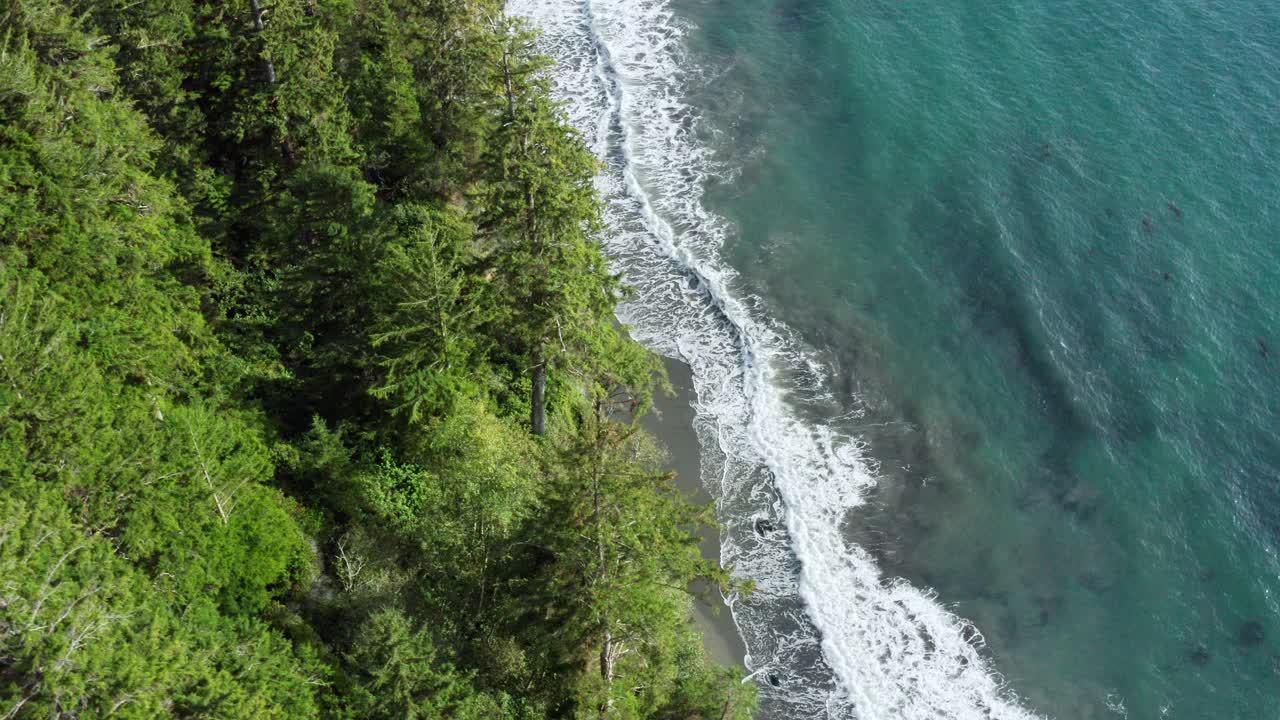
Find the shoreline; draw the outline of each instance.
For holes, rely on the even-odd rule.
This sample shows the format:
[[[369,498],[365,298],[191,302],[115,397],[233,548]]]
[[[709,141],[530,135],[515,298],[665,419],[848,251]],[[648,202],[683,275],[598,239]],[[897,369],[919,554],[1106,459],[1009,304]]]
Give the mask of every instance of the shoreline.
[[[696,398],[690,367],[681,361],[663,357],[663,363],[675,392],[671,397],[659,394],[655,397],[653,411],[642,419],[642,424],[668,452],[667,467],[677,473],[674,482],[685,497],[697,503],[706,503],[713,500],[702,484],[701,473],[701,450],[694,429],[695,412],[693,405]],[[733,620],[731,612],[716,589],[710,588],[708,601],[696,597],[693,603],[695,623],[702,636],[704,648],[710,658],[723,665],[745,668],[746,647]],[[699,528],[701,552],[704,558],[720,561],[720,541],[718,528]]]

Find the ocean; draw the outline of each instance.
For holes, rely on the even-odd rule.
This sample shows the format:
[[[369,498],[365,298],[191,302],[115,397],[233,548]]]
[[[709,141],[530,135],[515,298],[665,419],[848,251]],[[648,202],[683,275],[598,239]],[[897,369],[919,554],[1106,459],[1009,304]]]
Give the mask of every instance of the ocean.
[[[1133,3],[1116,0],[959,0],[510,0],[510,10],[539,26],[568,115],[601,158],[609,253],[636,293],[619,312],[640,341],[693,367],[703,483],[719,505],[723,562],[757,585],[749,596],[729,598],[762,699],[760,718],[1280,718],[1280,149],[1280,7],[1254,0]]]

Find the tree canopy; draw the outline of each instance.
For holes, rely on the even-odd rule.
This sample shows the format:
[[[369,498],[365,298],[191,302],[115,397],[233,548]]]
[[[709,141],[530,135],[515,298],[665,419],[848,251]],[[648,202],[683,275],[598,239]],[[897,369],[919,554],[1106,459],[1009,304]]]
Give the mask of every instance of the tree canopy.
[[[747,718],[754,704],[753,687],[707,659],[691,622],[690,582],[733,583],[728,572],[699,556],[696,529],[712,515],[678,495],[654,443],[635,423],[664,379],[655,359],[631,341],[612,313],[624,290],[594,239],[600,227],[594,160],[550,96],[547,66],[527,26],[504,16],[499,0],[16,0],[0,8],[0,717],[407,718]]]

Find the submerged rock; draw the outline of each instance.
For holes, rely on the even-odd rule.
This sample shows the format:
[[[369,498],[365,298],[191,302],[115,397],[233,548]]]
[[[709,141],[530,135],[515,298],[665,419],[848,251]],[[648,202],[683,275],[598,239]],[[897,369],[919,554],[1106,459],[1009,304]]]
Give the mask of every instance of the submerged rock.
[[[1242,624],[1238,630],[1237,641],[1240,645],[1247,647],[1254,647],[1260,645],[1265,639],[1265,630],[1262,624],[1257,621],[1249,621]]]
[[[1089,519],[1097,509],[1099,498],[1099,491],[1083,481],[1078,481],[1068,491],[1055,495],[1060,506],[1066,511],[1075,515],[1082,521]]]
[[[1112,579],[1100,572],[1092,570],[1089,570],[1079,576],[1078,580],[1081,586],[1094,593],[1104,593],[1112,587],[1113,583]]]
[[[1212,658],[1208,649],[1205,645],[1201,644],[1190,652],[1189,658],[1193,664],[1199,667],[1205,667]]]

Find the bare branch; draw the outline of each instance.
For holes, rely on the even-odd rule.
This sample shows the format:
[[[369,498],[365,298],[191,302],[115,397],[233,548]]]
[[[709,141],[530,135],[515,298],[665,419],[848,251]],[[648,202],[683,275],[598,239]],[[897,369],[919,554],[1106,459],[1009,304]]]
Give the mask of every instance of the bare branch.
[[[337,542],[339,566],[338,571],[339,579],[348,593],[354,589],[356,581],[366,564],[366,559],[362,556],[348,551],[346,544],[347,537],[345,536]]]

